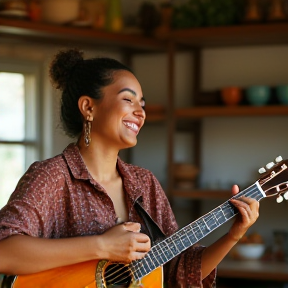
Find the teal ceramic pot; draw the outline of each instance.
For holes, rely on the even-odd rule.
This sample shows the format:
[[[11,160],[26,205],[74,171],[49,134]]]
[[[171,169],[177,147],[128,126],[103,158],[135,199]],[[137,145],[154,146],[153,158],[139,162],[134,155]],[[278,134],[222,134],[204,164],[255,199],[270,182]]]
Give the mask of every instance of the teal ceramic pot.
[[[247,88],[246,94],[247,100],[251,105],[257,106],[261,106],[267,104],[268,100],[269,102],[271,92],[270,87],[262,85],[254,85],[256,86],[251,86]]]
[[[288,105],[288,84],[286,85],[280,85],[276,87],[276,92],[277,98],[280,104],[287,105]]]

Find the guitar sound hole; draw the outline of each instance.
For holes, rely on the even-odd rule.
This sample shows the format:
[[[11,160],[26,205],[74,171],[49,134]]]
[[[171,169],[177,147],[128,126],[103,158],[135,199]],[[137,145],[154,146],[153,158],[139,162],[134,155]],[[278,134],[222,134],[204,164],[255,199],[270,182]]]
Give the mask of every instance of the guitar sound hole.
[[[111,264],[105,269],[104,276],[105,282],[107,288],[117,287],[122,288],[128,288],[130,285],[132,280],[131,275],[131,273],[127,266],[123,264]]]

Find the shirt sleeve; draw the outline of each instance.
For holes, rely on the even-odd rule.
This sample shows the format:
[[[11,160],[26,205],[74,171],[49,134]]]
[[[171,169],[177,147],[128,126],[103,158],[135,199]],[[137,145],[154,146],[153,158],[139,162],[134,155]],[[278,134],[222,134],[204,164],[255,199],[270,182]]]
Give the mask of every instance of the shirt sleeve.
[[[202,280],[201,264],[202,254],[205,248],[206,247],[195,244],[167,263],[164,267],[164,281],[168,287],[195,288],[212,288],[216,287],[216,269],[213,270],[206,278]],[[154,191],[155,202],[156,209],[149,209],[153,215],[152,218],[155,217],[156,221],[165,234],[165,235],[169,236],[178,230],[178,226],[176,222],[175,217],[165,193],[162,188],[156,177],[152,176],[152,188]]]
[[[50,178],[48,173],[43,169],[39,168],[37,162],[34,162],[20,180],[17,185],[8,202],[0,211],[0,240],[10,236],[19,234],[22,235],[28,235],[36,237],[45,237],[45,229],[47,230],[51,221],[47,221],[51,215],[51,211],[52,196],[49,197],[49,191],[53,191],[53,182]]]

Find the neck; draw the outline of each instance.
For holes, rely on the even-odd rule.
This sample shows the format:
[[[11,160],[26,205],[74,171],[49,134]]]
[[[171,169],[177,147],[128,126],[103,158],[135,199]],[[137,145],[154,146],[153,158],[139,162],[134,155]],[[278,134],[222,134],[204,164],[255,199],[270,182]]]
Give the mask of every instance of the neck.
[[[114,149],[109,149],[100,143],[96,143],[96,141],[92,141],[88,147],[85,146],[84,141],[81,137],[77,143],[78,147],[83,160],[89,172],[92,176],[98,182],[108,182],[114,179],[119,176],[117,170],[116,165],[117,163],[118,151]]]

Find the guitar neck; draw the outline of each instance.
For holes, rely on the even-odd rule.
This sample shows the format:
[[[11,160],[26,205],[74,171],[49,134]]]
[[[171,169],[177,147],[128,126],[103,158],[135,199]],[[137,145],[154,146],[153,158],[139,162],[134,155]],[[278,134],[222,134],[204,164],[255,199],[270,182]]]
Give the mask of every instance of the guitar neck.
[[[200,218],[184,227],[169,237],[153,246],[151,249],[143,259],[135,261],[130,264],[130,268],[134,275],[135,279],[140,279],[158,267],[166,263],[194,244],[225,223],[235,216],[238,212],[230,202],[230,199],[225,202]],[[256,183],[247,188],[231,198],[238,198],[242,196],[245,196],[253,198],[259,201],[266,196],[257,181]]]

